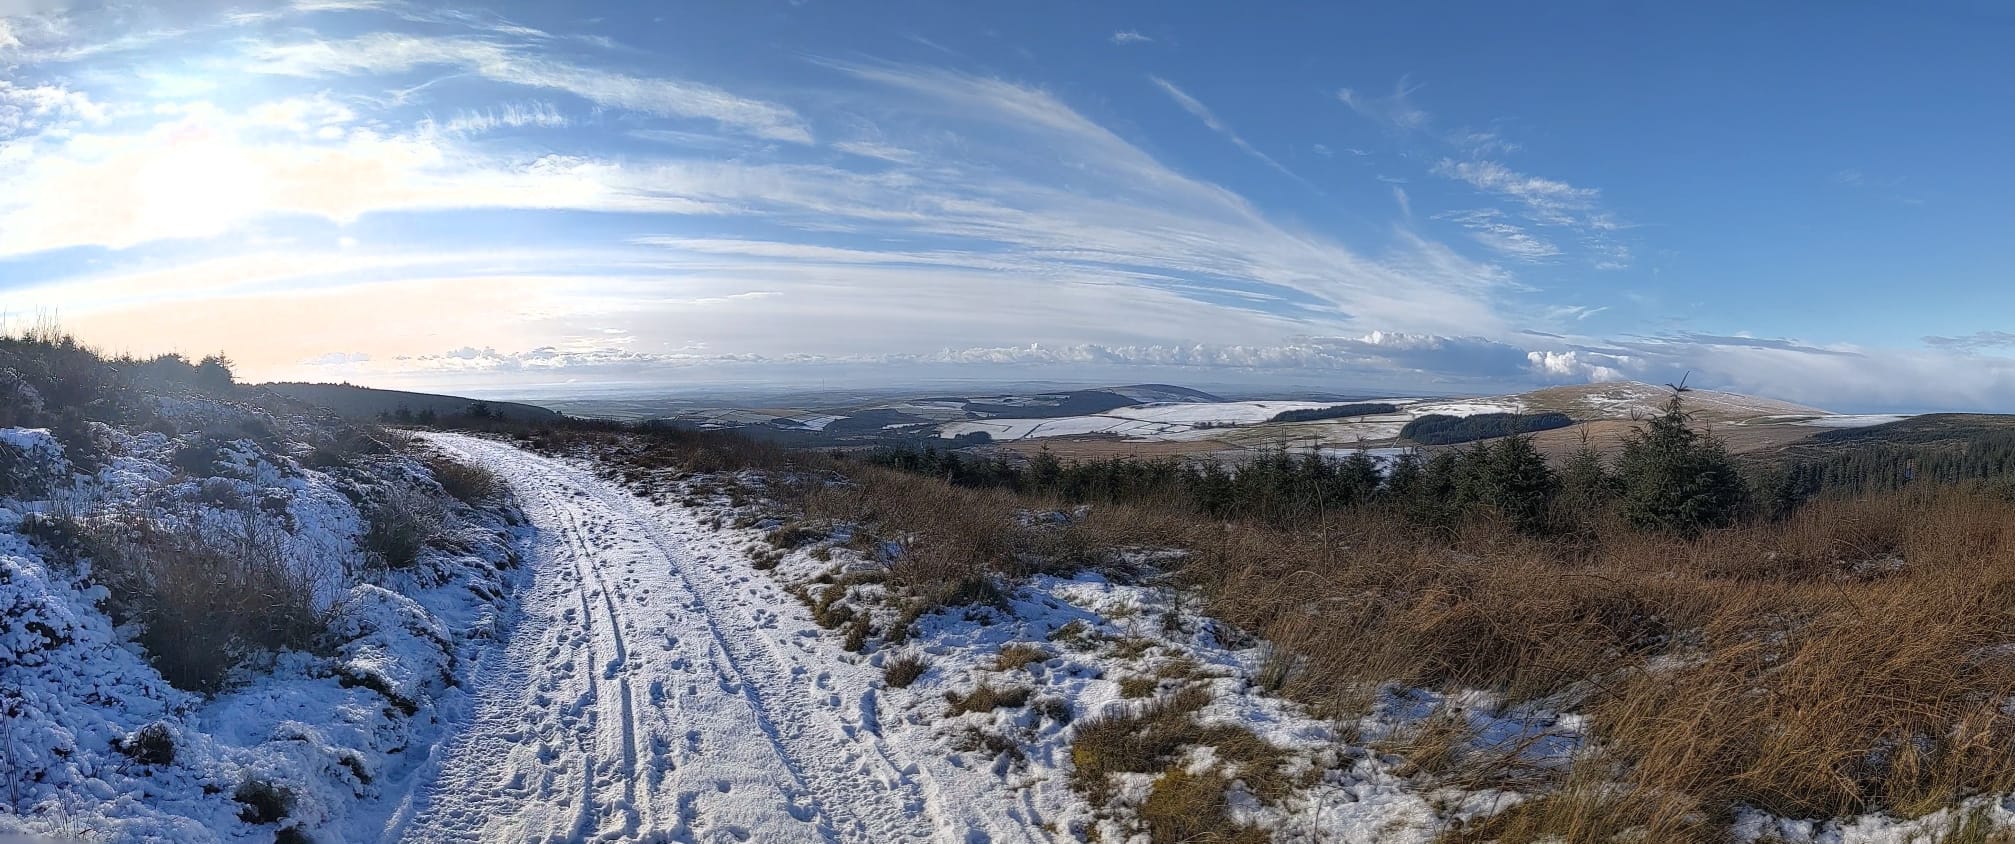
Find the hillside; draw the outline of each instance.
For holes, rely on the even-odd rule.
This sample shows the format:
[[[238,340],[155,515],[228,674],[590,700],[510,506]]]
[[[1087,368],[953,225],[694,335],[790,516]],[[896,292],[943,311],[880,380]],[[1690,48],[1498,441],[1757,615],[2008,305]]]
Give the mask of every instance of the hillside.
[[[0,839],[106,841],[363,840],[348,830],[382,828],[381,790],[416,774],[427,746],[449,731],[459,696],[514,612],[519,516],[495,478],[441,453],[232,381],[223,360],[196,366],[178,357],[107,360],[61,336],[0,337],[0,783]]]
[[[541,422],[557,421],[562,414],[547,408],[521,403],[471,399],[454,396],[369,388],[348,384],[277,382],[260,385],[272,392],[327,409],[351,420],[376,421],[405,409],[416,415],[428,412],[443,416],[464,414],[478,402],[488,406],[492,412],[514,420]]]
[[[1530,410],[1536,412],[1560,412],[1581,420],[1614,419],[1634,420],[1655,414],[1674,393],[1670,387],[1631,381],[1583,384],[1547,388],[1520,394],[1516,397]],[[1732,421],[1774,416],[1827,416],[1827,411],[1783,401],[1715,390],[1689,389],[1685,396],[1689,409],[1698,416],[1713,421]]]

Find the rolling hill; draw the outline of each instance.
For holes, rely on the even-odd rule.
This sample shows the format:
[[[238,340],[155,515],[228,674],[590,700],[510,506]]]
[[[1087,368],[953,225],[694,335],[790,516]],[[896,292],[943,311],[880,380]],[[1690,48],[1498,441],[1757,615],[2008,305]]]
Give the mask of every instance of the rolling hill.
[[[346,384],[278,382],[259,385],[277,394],[327,409],[345,418],[370,421],[403,408],[417,414],[429,411],[439,415],[462,415],[479,402],[488,406],[491,411],[511,419],[530,421],[557,421],[563,417],[560,413],[547,408],[521,403],[481,400],[454,396],[369,388]]]

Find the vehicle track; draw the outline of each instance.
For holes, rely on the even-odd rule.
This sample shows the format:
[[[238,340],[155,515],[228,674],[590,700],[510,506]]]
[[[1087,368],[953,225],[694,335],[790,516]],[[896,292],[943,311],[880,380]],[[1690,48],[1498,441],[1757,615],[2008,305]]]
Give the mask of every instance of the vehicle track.
[[[389,841],[694,841],[973,842],[1049,840],[1019,800],[989,784],[958,785],[935,780],[900,746],[883,737],[876,713],[878,680],[873,668],[839,658],[796,602],[788,599],[720,535],[683,508],[657,508],[576,463],[539,456],[490,440],[438,433],[429,439],[498,473],[514,489],[536,532],[533,587],[524,595],[524,618],[498,661],[476,679],[471,723],[439,750],[432,776],[418,785],[383,837]]]

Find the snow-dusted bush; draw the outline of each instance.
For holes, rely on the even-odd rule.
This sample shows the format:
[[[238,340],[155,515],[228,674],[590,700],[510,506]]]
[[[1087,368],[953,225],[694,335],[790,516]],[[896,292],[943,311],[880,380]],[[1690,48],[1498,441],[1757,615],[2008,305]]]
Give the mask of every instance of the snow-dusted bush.
[[[236,527],[206,529],[195,524],[161,524],[142,517],[103,519],[94,528],[91,546],[94,579],[111,593],[108,606],[118,621],[135,624],[149,659],[172,685],[192,691],[213,692],[223,687],[233,669],[254,654],[309,646],[322,628],[310,580],[288,561],[271,529],[247,514]]]
[[[61,447],[47,431],[20,429],[0,429],[0,498],[25,498],[43,495],[60,479],[66,468]]]
[[[418,490],[403,486],[392,485],[385,489],[379,499],[368,506],[365,513],[368,526],[360,541],[374,568],[405,569],[417,563],[426,546],[441,534],[444,516],[440,503]]]
[[[428,468],[435,479],[447,493],[464,502],[472,504],[494,499],[503,488],[501,480],[490,470],[475,464],[441,457],[435,457],[427,461]]]

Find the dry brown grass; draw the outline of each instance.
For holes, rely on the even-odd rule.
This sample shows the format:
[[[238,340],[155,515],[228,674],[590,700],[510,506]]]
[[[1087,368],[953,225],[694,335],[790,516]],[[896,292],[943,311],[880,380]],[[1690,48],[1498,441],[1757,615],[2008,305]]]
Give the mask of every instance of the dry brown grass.
[[[1507,758],[1493,774],[1489,757],[1448,760],[1430,735],[1401,750],[1420,774],[1464,782],[1523,782],[1540,796],[1451,837],[1458,841],[1720,840],[1736,804],[1812,819],[1875,811],[1914,817],[1979,794],[2015,791],[2015,718],[2000,707],[2015,695],[2015,506],[1985,489],[1926,490],[1812,504],[1782,523],[1748,525],[1681,540],[1595,523],[1565,539],[1533,539],[1481,521],[1447,534],[1427,534],[1382,507],[1345,512],[1288,530],[1199,519],[1184,507],[1101,505],[1086,522],[1046,530],[1017,526],[1014,512],[1055,504],[863,467],[848,467],[853,485],[810,488],[800,502],[809,517],[857,521],[902,544],[888,583],[930,606],[994,599],[1014,579],[1055,565],[1097,565],[1101,550],[1127,546],[1182,547],[1192,554],[1175,574],[1202,595],[1206,612],[1273,644],[1269,686],[1328,717],[1359,716],[1383,683],[1443,689],[1472,688],[1586,714],[1599,750],[1564,781],[1536,785]],[[1197,731],[1178,691],[1129,714],[1088,719],[1076,725],[1075,783],[1103,806],[1109,773],[1160,773]]]
[[[883,666],[884,679],[887,685],[894,688],[905,688],[911,685],[929,669],[929,662],[917,653],[906,653],[888,659]]]
[[[1210,701],[1209,691],[1199,686],[1192,686],[1123,710],[1077,721],[1071,753],[1073,785],[1088,796],[1094,806],[1103,806],[1111,797],[1112,775],[1120,773],[1156,773],[1165,769],[1184,745],[1195,743],[1200,730],[1191,716]]]
[[[995,659],[994,667],[995,671],[1008,671],[1021,669],[1032,663],[1040,663],[1049,660],[1052,656],[1050,652],[1041,646],[1028,642],[1014,642],[1002,647]]]
[[[498,475],[483,467],[437,455],[425,461],[437,482],[452,496],[466,503],[479,504],[496,498],[505,488]]]
[[[996,687],[983,682],[972,691],[963,695],[948,691],[946,698],[950,705],[948,717],[971,713],[986,712],[1001,708],[1014,708],[1027,705],[1033,691],[1026,686]]]
[[[1741,527],[1686,540],[1606,528],[1581,543],[1546,542],[1476,526],[1445,540],[1426,540],[1387,514],[1365,511],[1292,533],[1245,525],[1171,524],[1165,513],[1103,507],[1083,529],[1107,544],[1162,541],[1196,552],[1182,574],[1207,595],[1209,612],[1272,641],[1279,690],[1327,715],[1360,714],[1380,684],[1482,689],[1588,713],[1605,752],[1600,764],[1617,773],[1630,799],[1593,787],[1529,804],[1494,827],[1507,841],[1556,835],[1591,842],[1633,827],[1659,840],[1712,840],[1735,803],[1800,817],[1822,818],[1878,810],[1916,816],[1973,795],[2015,790],[2015,718],[2001,709],[2015,685],[2015,508],[1984,491],[1947,491],[1814,504],[1783,523]],[[1417,737],[1404,754],[1418,771],[1469,782],[1532,783],[1513,756],[1455,759],[1432,735]]]
[[[1227,779],[1218,772],[1195,774],[1177,766],[1164,772],[1154,781],[1148,796],[1137,809],[1137,818],[1152,842],[1227,842],[1231,844],[1262,844],[1272,839],[1264,829],[1233,824],[1228,818]]]

